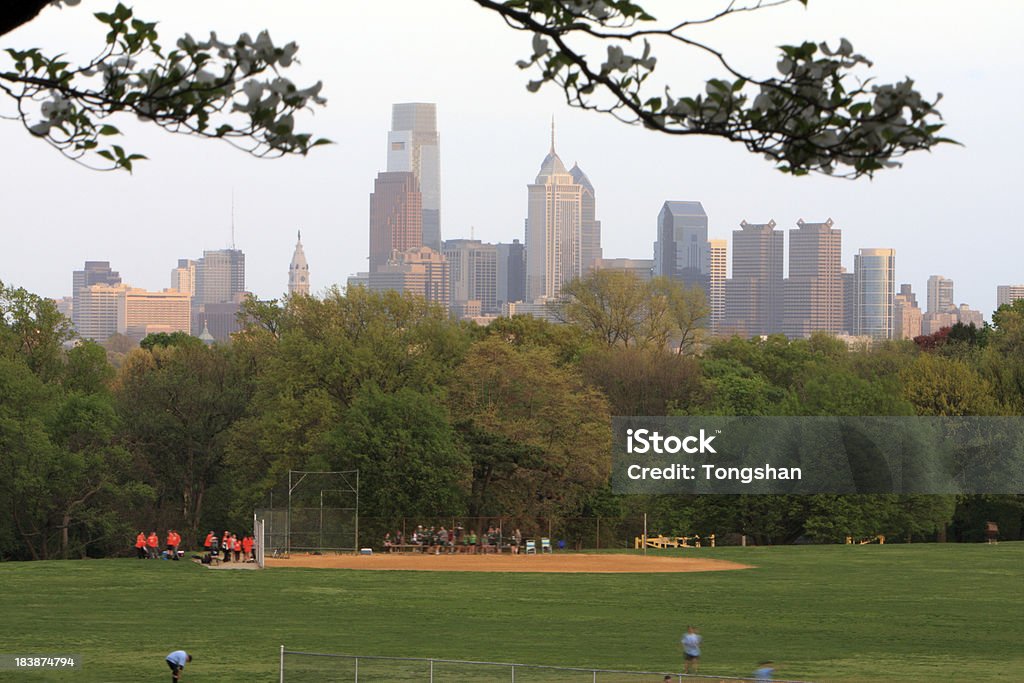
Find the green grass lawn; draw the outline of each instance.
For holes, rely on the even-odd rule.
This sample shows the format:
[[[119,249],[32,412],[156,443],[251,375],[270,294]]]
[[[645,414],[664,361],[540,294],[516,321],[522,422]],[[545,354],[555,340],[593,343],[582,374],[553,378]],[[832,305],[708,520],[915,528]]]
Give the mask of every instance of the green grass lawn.
[[[304,651],[482,660],[652,670],[680,670],[679,636],[690,622],[705,636],[701,673],[746,676],[762,658],[782,662],[778,677],[823,681],[1024,681],[1024,542],[995,545],[838,546],[704,549],[686,552],[756,565],[752,570],[687,574],[601,575],[387,572],[299,569],[252,571],[211,571],[192,563],[115,560],[0,564],[0,653],[75,653],[83,656],[84,669],[74,672],[0,672],[1,681],[133,681],[167,679],[164,655],[181,647],[196,655],[183,681],[276,681],[279,645]],[[322,670],[300,680],[331,680]],[[373,680],[400,680],[394,672]],[[297,668],[314,666],[289,659]],[[456,680],[454,673],[435,680]]]

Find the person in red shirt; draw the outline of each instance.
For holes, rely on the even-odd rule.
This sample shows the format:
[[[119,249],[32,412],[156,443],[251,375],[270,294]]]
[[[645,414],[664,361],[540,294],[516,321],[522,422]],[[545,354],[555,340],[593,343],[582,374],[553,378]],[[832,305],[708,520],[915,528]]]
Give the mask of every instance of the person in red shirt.
[[[247,534],[242,538],[243,557],[245,561],[255,560],[252,551],[253,551],[254,539]]]
[[[221,546],[223,550],[225,562],[231,562],[231,554],[233,549],[233,545],[231,541],[231,535],[229,531],[225,531],[221,539]]]
[[[212,543],[214,536],[214,532],[210,531],[206,537],[204,543],[204,547],[207,552],[211,550]]]
[[[158,559],[158,552],[159,540],[156,532],[152,531],[147,538],[147,547],[150,559]]]
[[[241,560],[242,544],[240,539],[239,539],[233,534],[231,538],[232,548],[234,552],[234,558],[236,562],[240,562]]]
[[[146,548],[147,544],[145,532],[139,532],[136,538],[135,546],[138,559],[147,559],[147,554]]]

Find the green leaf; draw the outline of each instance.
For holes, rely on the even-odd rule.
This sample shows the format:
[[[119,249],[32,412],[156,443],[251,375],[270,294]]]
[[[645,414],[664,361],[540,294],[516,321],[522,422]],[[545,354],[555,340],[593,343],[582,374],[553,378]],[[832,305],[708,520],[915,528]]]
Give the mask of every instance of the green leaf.
[[[99,135],[115,135],[120,134],[119,129],[112,125],[106,124],[101,127],[99,131]]]

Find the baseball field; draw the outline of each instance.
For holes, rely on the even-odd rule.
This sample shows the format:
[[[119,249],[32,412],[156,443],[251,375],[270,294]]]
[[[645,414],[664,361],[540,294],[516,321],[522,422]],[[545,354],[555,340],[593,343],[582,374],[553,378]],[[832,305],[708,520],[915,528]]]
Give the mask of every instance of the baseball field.
[[[210,570],[191,562],[108,560],[0,564],[0,653],[80,654],[83,666],[77,671],[3,671],[0,681],[141,681],[167,678],[164,655],[181,647],[195,656],[182,681],[277,681],[279,646],[301,651],[458,659],[660,671],[681,670],[680,634],[692,623],[704,637],[701,674],[748,675],[760,660],[779,662],[777,677],[815,681],[1024,681],[1024,542],[996,545],[917,545],[726,548],[650,553],[650,570],[634,554],[575,559],[567,556],[510,558],[520,566],[496,569],[495,558],[401,558],[419,564],[387,567],[388,558],[349,558],[349,570],[318,557],[305,568],[297,557],[262,571]],[[576,562],[578,570],[546,571],[565,562]],[[320,663],[320,674],[300,680],[333,680]],[[681,557],[699,562],[665,563]]]

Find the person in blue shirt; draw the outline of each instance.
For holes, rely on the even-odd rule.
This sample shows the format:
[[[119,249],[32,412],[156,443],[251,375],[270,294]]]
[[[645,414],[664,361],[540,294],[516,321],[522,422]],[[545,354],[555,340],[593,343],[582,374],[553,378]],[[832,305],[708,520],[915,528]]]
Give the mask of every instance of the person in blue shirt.
[[[684,674],[697,673],[700,655],[700,647],[702,642],[702,638],[693,626],[688,626],[687,632],[683,636],[681,640],[684,652]]]
[[[753,678],[758,681],[771,681],[775,668],[771,661],[764,661],[759,664],[757,669],[753,672]]]
[[[172,681],[176,683],[180,680],[181,674],[186,664],[191,662],[193,657],[183,650],[172,651],[165,659],[172,672]]]

